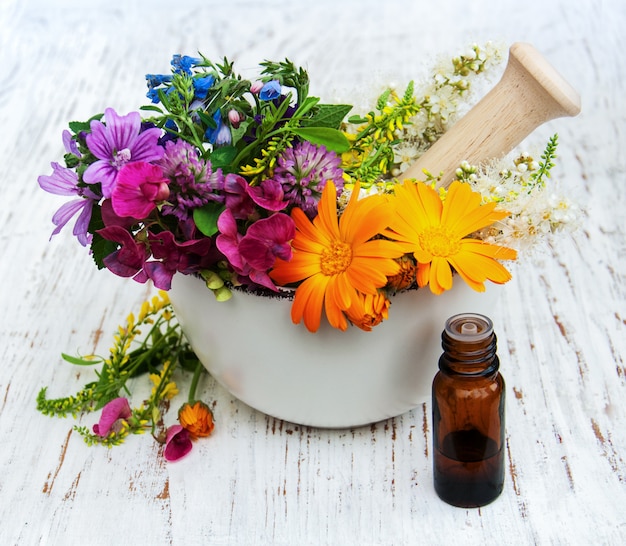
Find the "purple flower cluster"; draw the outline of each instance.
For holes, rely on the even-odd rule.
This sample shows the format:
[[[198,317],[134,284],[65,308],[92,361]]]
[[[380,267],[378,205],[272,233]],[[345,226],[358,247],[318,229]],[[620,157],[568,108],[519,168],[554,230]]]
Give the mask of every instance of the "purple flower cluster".
[[[277,258],[291,260],[295,225],[290,215],[292,209],[300,206],[309,217],[315,217],[319,200],[327,180],[332,180],[340,193],[344,185],[340,158],[335,152],[301,139],[298,115],[300,92],[294,97],[289,86],[303,78],[302,71],[282,80],[287,64],[278,64],[274,75],[263,71],[264,81],[246,82],[232,73],[230,64],[215,65],[203,58],[174,55],[171,75],[147,74],[148,94],[154,104],[146,108],[163,113],[144,120],[137,111],[121,116],[111,107],[85,124],[72,124],[63,134],[66,166],[52,163],[52,175],[40,176],[38,182],[45,191],[72,198],[53,215],[54,236],[76,216],[73,232],[83,246],[90,246],[96,263],[123,277],[128,277],[142,283],[150,280],[160,289],[169,290],[175,273],[196,274],[209,270],[237,283],[277,290],[269,275]],[[247,179],[255,163],[263,167]],[[305,111],[311,112],[311,101]]]
[[[153,127],[142,129],[138,113],[121,116],[107,108],[104,121],[91,121],[91,133],[85,135],[85,146],[96,159],[84,169],[82,181],[75,170],[53,164],[53,175],[39,177],[40,186],[48,192],[79,198],[63,205],[54,217],[55,235],[75,214],[80,213],[73,232],[85,246],[93,237],[88,231],[93,208],[99,207],[104,226],[96,231],[98,236],[115,244],[115,249],[103,258],[103,263],[112,273],[144,283],[150,278],[158,288],[169,290],[175,272],[189,274],[214,265],[218,260],[226,258],[239,282],[277,289],[267,274],[277,258],[290,259],[295,228],[292,218],[282,211],[289,205],[280,182],[268,179],[253,187],[241,176],[234,174],[223,175],[220,169],[213,171],[211,163],[200,158],[195,147],[182,140],[171,140],[159,145],[161,131]],[[215,238],[202,236],[193,220],[193,211],[213,202],[223,209],[216,222],[218,232]],[[241,223],[249,226],[242,234]],[[75,142],[71,141],[72,149],[76,152]]]
[[[182,222],[186,222],[194,209],[199,208],[210,202],[223,202],[224,177],[220,169],[213,171],[210,163],[199,158],[196,149],[186,141],[178,140],[165,143],[165,153],[159,163],[165,177],[170,180],[170,197],[162,209],[163,214],[171,214],[175,216]]]
[[[328,151],[324,146],[318,146],[306,141],[298,144],[292,148],[288,148],[279,159],[274,174],[274,179],[281,183],[286,197],[290,203],[301,208],[312,219],[317,213],[317,204],[327,181],[332,180],[336,187],[339,196],[343,191],[343,172],[340,167],[341,159],[333,152]]]

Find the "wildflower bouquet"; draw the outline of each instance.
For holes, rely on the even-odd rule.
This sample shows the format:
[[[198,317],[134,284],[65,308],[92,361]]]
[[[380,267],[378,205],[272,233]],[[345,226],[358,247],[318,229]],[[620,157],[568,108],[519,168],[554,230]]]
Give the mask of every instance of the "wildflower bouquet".
[[[392,293],[427,286],[436,295],[452,288],[454,274],[480,292],[486,281],[502,284],[512,277],[501,262],[517,258],[516,244],[534,234],[552,232],[574,219],[575,210],[564,198],[555,198],[545,185],[555,158],[556,136],[550,140],[540,161],[523,154],[505,164],[459,165],[455,180],[447,189],[437,188],[438,175],[424,173],[424,180],[398,180],[407,166],[444,133],[469,95],[472,82],[499,61],[497,50],[475,46],[436,71],[422,90],[409,83],[403,93],[387,88],[367,113],[351,113],[350,105],[325,103],[309,94],[309,75],[290,61],[261,63],[258,78],[249,80],[236,73],[230,60],[215,63],[204,57],[173,56],[171,74],[146,75],[150,103],[125,116],[110,108],[84,122],[72,122],[62,136],[66,151],[63,164],[52,163],[52,175],[38,177],[43,190],[73,198],[54,215],[54,235],[77,214],[73,232],[80,244],[88,247],[97,266],[142,283],[151,280],[157,288],[168,291],[175,273],[201,276],[218,300],[228,300],[234,287],[264,293],[294,289],[291,319],[315,333],[324,314],[332,326],[344,331],[350,323],[367,331],[387,317]]]
[[[174,316],[167,294],[175,274],[200,276],[218,301],[227,301],[236,289],[264,296],[278,294],[292,300],[291,319],[315,333],[324,315],[331,326],[344,331],[351,324],[367,332],[388,317],[393,294],[427,286],[436,296],[450,289],[456,277],[477,291],[485,291],[485,281],[502,284],[512,277],[503,265],[546,235],[577,224],[577,207],[555,193],[548,183],[556,155],[557,135],[551,137],[539,159],[525,152],[473,166],[461,161],[448,188],[439,185],[442,173],[423,172],[423,180],[405,178],[406,170],[446,133],[472,99],[473,85],[501,61],[499,52],[489,44],[472,48],[435,68],[430,79],[418,87],[411,81],[402,92],[387,87],[365,112],[353,112],[349,104],[328,104],[309,94],[309,75],[290,61],[262,62],[257,77],[249,80],[236,73],[231,61],[174,55],[170,74],[146,75],[149,104],[123,116],[111,108],[83,122],[72,122],[63,133],[64,163],[52,162],[52,174],[38,177],[45,191],[72,198],[53,215],[54,236],[76,215],[73,232],[82,246],[87,247],[97,267],[142,283],[150,280],[161,291],[118,330],[108,357],[63,355],[64,360],[77,365],[101,364],[97,378],[73,396],[50,400],[44,387],[36,402],[43,414],[65,416],[102,409],[101,418],[92,428],[75,427],[89,444],[119,445],[130,434],[148,431],[163,445],[165,458],[175,460],[189,452],[194,439],[212,434],[213,411],[194,396],[203,369]],[[307,390],[321,389],[329,418],[310,419],[307,413],[319,413],[318,399],[310,397],[311,408],[285,415],[307,423],[357,424],[399,411],[395,401],[411,397],[392,392],[390,405],[378,400],[380,415],[369,417],[370,395],[354,411],[346,411],[341,392],[333,404],[327,396],[327,385],[339,377],[334,369]],[[164,427],[164,415],[178,390],[173,375],[193,370],[188,399],[179,409],[177,424]],[[150,396],[132,409],[128,398],[133,378],[147,372],[153,385]],[[391,373],[406,374],[402,364]],[[351,385],[354,378],[347,373],[344,381]],[[273,369],[272,377],[286,375]]]

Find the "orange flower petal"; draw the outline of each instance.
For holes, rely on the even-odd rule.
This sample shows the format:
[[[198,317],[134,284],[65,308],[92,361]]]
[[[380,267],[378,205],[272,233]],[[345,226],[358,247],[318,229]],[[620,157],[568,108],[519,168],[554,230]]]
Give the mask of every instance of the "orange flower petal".
[[[294,323],[299,324],[303,318],[305,325],[309,331],[315,332],[319,329],[323,304],[325,289],[329,279],[323,275],[316,275],[307,279],[300,284],[296,290],[291,311],[291,318]]]

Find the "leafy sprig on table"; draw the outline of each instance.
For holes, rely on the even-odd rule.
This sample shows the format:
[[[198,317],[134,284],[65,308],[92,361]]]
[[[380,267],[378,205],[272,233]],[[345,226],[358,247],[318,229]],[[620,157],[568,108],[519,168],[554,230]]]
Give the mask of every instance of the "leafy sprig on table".
[[[102,365],[97,373],[97,380],[89,382],[73,395],[53,399],[47,398],[47,386],[40,389],[37,398],[37,409],[45,415],[60,417],[71,415],[75,418],[81,413],[97,411],[119,396],[131,394],[128,384],[129,380],[148,373],[155,386],[148,399],[132,410],[132,416],[125,421],[122,429],[107,437],[102,437],[92,433],[87,427],[79,426],[74,427],[84,438],[88,444],[98,443],[106,445],[118,445],[131,433],[139,434],[150,430],[153,435],[161,420],[164,403],[177,394],[178,390],[171,377],[178,367],[194,372],[194,387],[203,368],[184,336],[180,326],[174,315],[166,292],[160,292],[149,301],[144,302],[137,317],[130,313],[124,326],[119,326],[107,357],[94,355],[74,356],[63,353],[62,357],[65,361],[78,366]]]

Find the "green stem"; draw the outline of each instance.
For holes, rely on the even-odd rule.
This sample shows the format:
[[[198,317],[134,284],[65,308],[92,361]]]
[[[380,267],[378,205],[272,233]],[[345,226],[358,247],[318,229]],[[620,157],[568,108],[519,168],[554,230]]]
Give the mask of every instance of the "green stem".
[[[190,387],[188,401],[191,405],[195,400],[195,394],[199,379],[203,370],[203,365],[199,360],[196,365]]]

